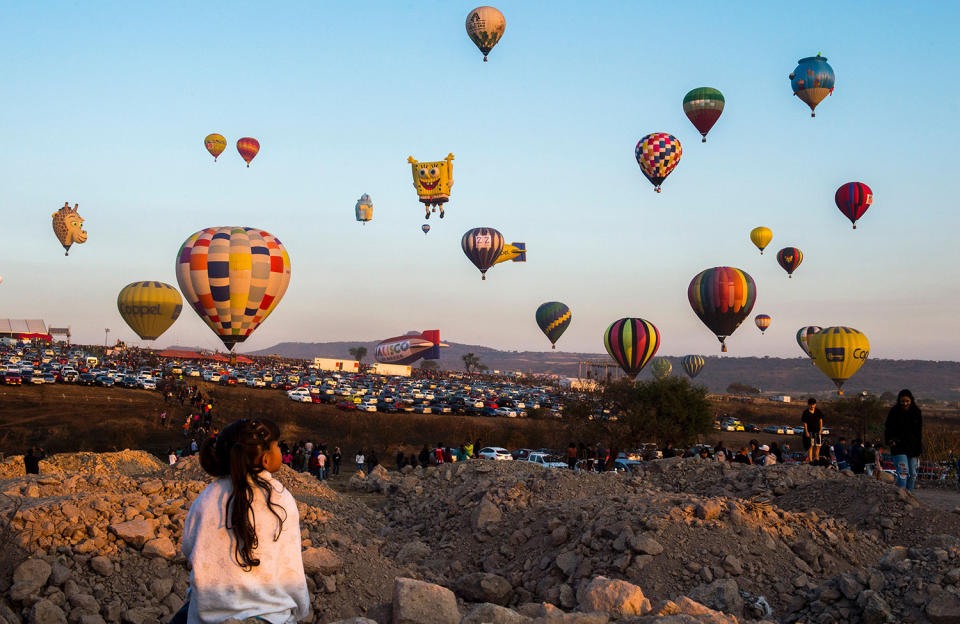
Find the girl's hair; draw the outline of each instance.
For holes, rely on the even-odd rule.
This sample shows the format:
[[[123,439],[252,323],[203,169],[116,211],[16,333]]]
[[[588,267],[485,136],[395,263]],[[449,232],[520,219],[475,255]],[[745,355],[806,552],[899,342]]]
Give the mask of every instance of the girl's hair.
[[[912,393],[909,389],[902,389],[898,394],[897,400],[898,404],[902,398],[907,397],[911,400],[911,406],[916,406],[916,401]]]
[[[275,423],[266,419],[248,419],[244,418],[227,426],[216,437],[205,440],[199,453],[200,464],[207,473],[215,477],[230,477],[234,489],[226,501],[227,529],[232,530],[236,538],[233,558],[245,571],[259,565],[261,561],[253,554],[258,545],[254,515],[252,509],[254,493],[252,485],[259,487],[265,494],[268,507],[278,521],[278,527],[273,541],[279,539],[286,513],[282,506],[272,501],[273,488],[269,482],[260,475],[263,469],[260,463],[262,457],[279,438],[279,430]],[[277,513],[278,508],[283,515]]]

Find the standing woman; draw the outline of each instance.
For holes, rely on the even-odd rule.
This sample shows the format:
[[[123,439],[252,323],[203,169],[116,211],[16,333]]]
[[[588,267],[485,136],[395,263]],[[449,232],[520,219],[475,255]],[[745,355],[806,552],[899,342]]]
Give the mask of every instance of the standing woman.
[[[916,481],[919,458],[922,453],[922,414],[910,390],[904,388],[898,395],[897,402],[891,409],[886,420],[885,429],[885,440],[889,446],[895,468],[897,485],[913,491]]]

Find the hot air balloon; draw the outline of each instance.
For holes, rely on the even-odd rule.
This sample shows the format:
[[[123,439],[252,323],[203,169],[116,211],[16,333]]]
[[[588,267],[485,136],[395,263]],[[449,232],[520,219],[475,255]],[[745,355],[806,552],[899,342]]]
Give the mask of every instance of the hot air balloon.
[[[204,144],[207,150],[214,158],[216,163],[217,158],[225,149],[227,144],[224,136],[214,133],[206,136],[204,140]]]
[[[230,351],[238,343],[243,341],[269,316],[283,297],[291,276],[291,263],[286,249],[272,234],[255,228],[243,227],[212,227],[194,233],[183,243],[178,254],[175,268],[179,285],[185,298]]]
[[[694,277],[688,287],[688,299],[693,310],[704,324],[716,335],[722,346],[722,352],[726,352],[725,338],[733,333],[752,310],[756,299],[756,285],[751,276],[740,269],[725,266],[706,269]]]
[[[0,276],[0,284],[2,284],[3,280],[3,276]]]
[[[117,300],[117,305],[122,318],[142,340],[155,340],[167,330],[177,319],[182,309],[182,299],[178,291],[171,285],[156,281],[143,281],[129,284],[120,291]]]
[[[68,255],[70,247],[75,243],[80,244],[85,243],[87,239],[87,233],[82,227],[84,220],[77,212],[78,204],[75,204],[73,208],[69,208],[69,203],[65,201],[65,205],[56,212],[52,214],[52,226],[56,236],[65,250],[65,256]]]
[[[420,202],[424,204],[426,212],[425,218],[429,219],[431,212],[440,209],[440,218],[445,218],[444,205],[448,201],[453,182],[452,171],[452,162],[454,155],[449,152],[447,157],[443,161],[427,162],[420,162],[412,157],[408,157],[408,162],[411,166],[414,186],[417,191]]]
[[[702,136],[702,142],[706,142],[706,136],[720,116],[724,108],[725,100],[720,90],[708,87],[701,87],[688,91],[683,100],[683,109],[686,115]]]
[[[793,93],[810,107],[811,117],[815,117],[815,108],[828,94],[832,95],[834,89],[835,77],[833,70],[827,62],[827,58],[819,54],[815,57],[807,57],[800,60],[797,67],[789,76]]]
[[[463,236],[461,242],[462,249],[466,255],[481,272],[484,281],[486,271],[493,265],[502,252],[504,241],[502,234],[494,228],[480,227],[467,231]]]
[[[843,384],[858,371],[869,355],[870,346],[867,337],[856,329],[840,326],[825,328],[808,337],[809,350],[816,366],[836,384],[839,396],[843,394],[842,389]]]
[[[364,193],[355,205],[356,221],[363,222],[364,226],[368,221],[372,220],[373,206],[372,202],[368,194]]]
[[[656,380],[662,380],[669,376],[672,371],[672,364],[666,357],[657,357],[652,360],[650,364],[652,374]]]
[[[421,229],[425,235],[430,231],[431,227],[429,224],[422,224]]]
[[[770,326],[771,322],[771,316],[764,314],[759,314],[755,316],[755,323],[757,327],[761,330],[762,335],[764,334],[766,329]]]
[[[853,229],[856,229],[856,222],[867,210],[872,205],[873,199],[873,195],[871,189],[865,184],[858,182],[851,182],[841,186],[837,191],[835,195],[835,202],[840,211],[850,220],[853,225]]]
[[[648,321],[638,318],[623,318],[616,321],[609,326],[604,335],[604,344],[608,353],[618,364],[625,373],[632,379],[639,373],[656,352],[660,343],[660,334],[656,327]]]
[[[809,337],[823,329],[818,326],[807,326],[799,329],[796,335],[796,340],[801,349],[803,350],[806,355],[812,358],[809,348]]]
[[[638,143],[635,149],[635,157],[643,173],[654,186],[656,192],[660,192],[662,183],[678,164],[682,153],[681,143],[672,135],[665,133],[653,133],[645,136]]]
[[[466,26],[467,34],[484,56],[482,61],[487,62],[487,56],[503,35],[505,30],[505,19],[501,12],[494,7],[482,6],[471,10],[466,19]]]
[[[681,364],[684,370],[691,379],[696,377],[704,367],[705,361],[703,357],[699,355],[686,355],[681,360]]]
[[[762,255],[765,248],[770,242],[773,236],[772,231],[768,228],[763,226],[759,226],[750,231],[750,238],[753,243],[760,251],[761,255]]]
[[[777,255],[778,264],[788,273],[788,277],[792,279],[792,274],[801,263],[803,258],[803,254],[798,248],[792,247],[787,247],[780,250]]]
[[[554,301],[544,303],[539,306],[535,313],[536,322],[541,330],[550,341],[552,345],[552,349],[555,349],[555,344],[570,324],[572,317],[570,309],[564,303]]]
[[[251,162],[258,153],[260,148],[260,145],[257,139],[249,137],[242,137],[237,142],[237,149],[243,159],[247,164],[248,169]]]

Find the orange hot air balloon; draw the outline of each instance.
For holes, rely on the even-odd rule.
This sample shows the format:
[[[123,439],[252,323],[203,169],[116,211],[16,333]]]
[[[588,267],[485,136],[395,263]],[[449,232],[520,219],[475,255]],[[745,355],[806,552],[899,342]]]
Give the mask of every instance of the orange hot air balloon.
[[[217,133],[213,133],[206,136],[204,140],[204,144],[208,152],[213,156],[216,162],[218,157],[225,149],[227,145],[225,137]]]
[[[237,140],[237,149],[241,156],[246,162],[248,168],[253,158],[259,153],[260,145],[257,139],[249,137],[244,137]]]

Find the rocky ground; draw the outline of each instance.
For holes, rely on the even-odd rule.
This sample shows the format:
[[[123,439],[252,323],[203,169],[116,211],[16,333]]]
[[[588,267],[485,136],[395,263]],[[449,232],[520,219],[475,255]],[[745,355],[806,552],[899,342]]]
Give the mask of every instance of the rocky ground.
[[[350,492],[340,493],[308,476],[283,468],[276,475],[298,500],[314,621],[391,624],[676,622],[960,622],[960,515],[922,503],[895,486],[866,477],[797,465],[766,468],[676,459],[652,462],[634,476],[549,470],[519,462],[475,461],[401,473],[378,470],[349,478]],[[192,458],[169,468],[142,451],[101,454],[62,454],[41,463],[41,476],[24,476],[21,457],[0,464],[0,623],[165,623],[183,602],[190,574],[178,547],[188,506],[209,480]]]

